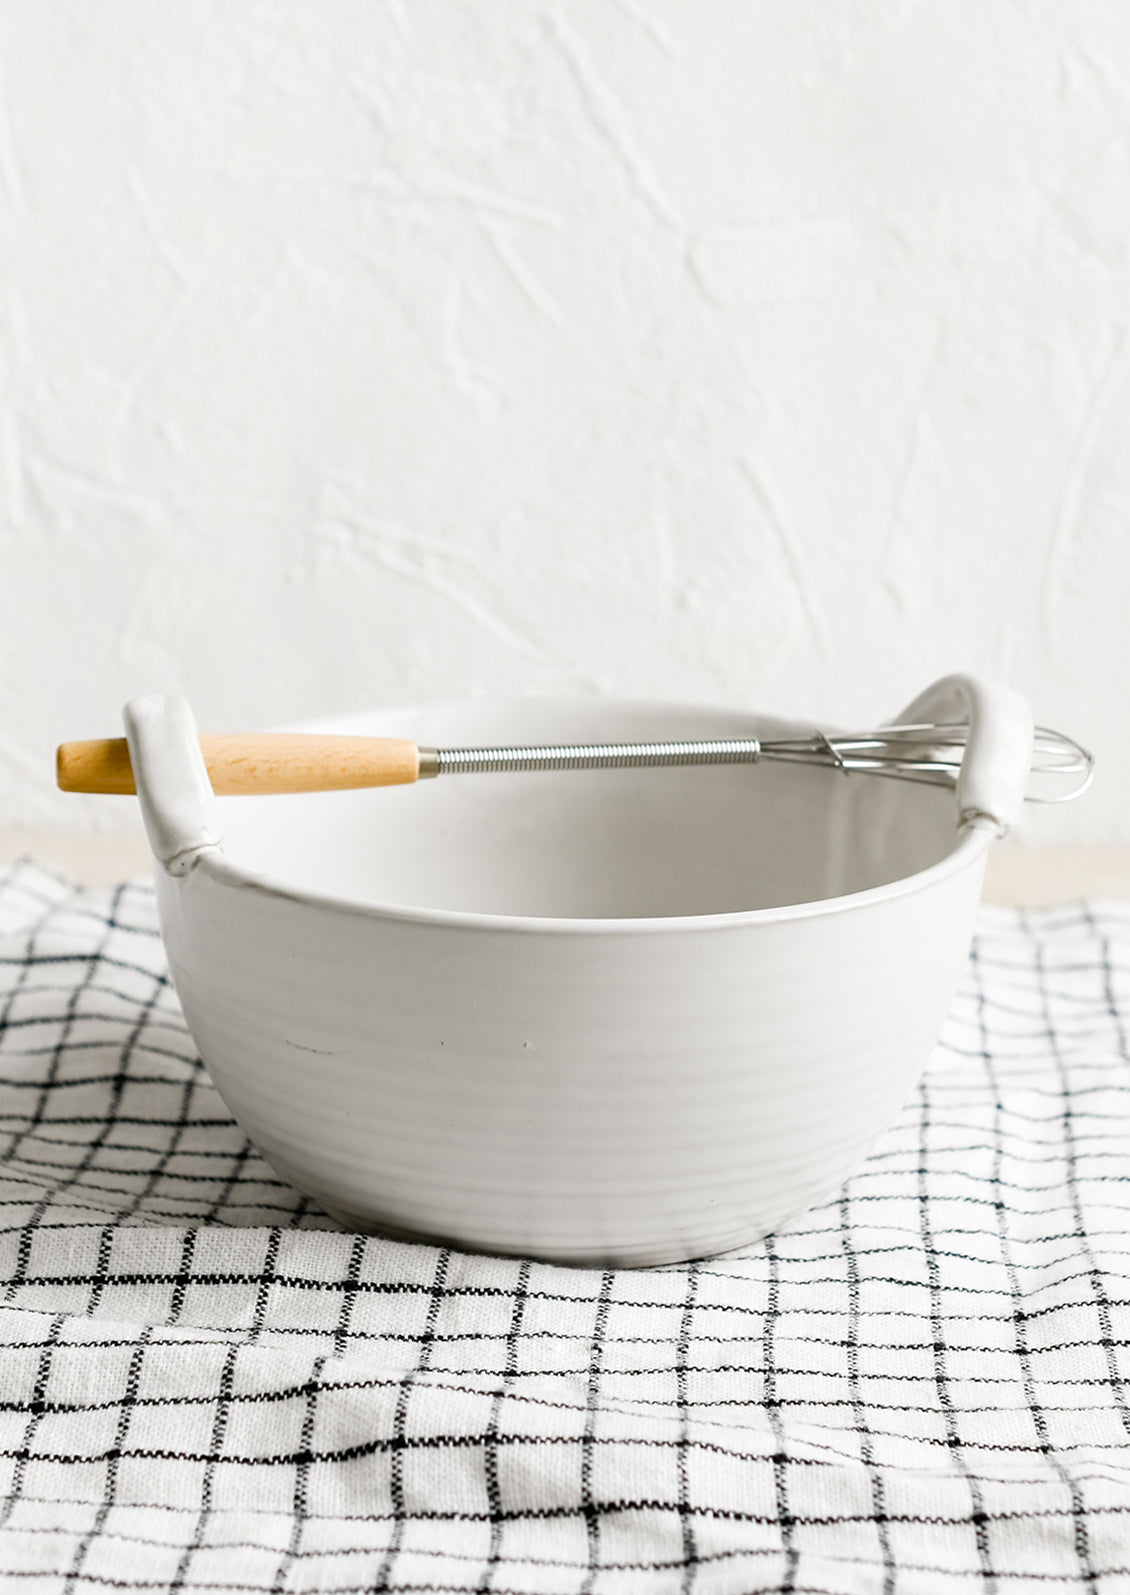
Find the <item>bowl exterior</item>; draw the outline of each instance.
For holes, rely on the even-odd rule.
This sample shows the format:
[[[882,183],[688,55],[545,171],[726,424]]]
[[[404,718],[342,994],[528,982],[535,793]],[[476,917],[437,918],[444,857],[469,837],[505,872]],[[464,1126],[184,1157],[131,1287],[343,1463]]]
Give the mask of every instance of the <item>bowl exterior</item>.
[[[348,1227],[448,1241],[467,1248],[593,1265],[648,1265],[716,1254],[764,1234],[841,1183],[907,1099],[934,1044],[968,950],[988,846],[969,838],[945,865],[895,888],[816,905],[803,914],[721,915],[698,920],[523,923],[364,910],[277,889],[208,852],[181,878],[157,870],[158,896],[170,965],[190,1029],[223,1100],[274,1169]]]

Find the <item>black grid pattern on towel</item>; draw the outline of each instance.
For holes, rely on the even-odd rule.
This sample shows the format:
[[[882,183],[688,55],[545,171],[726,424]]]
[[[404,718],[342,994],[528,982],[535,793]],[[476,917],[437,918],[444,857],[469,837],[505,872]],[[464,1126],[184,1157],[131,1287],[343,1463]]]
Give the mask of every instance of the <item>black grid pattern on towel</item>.
[[[198,1063],[169,986],[147,883],[81,892],[26,862],[0,874],[0,1586],[42,1591],[419,1591],[685,1595],[779,1590],[799,1595],[956,1595],[970,1591],[1130,1591],[1130,905],[1098,902],[1028,915],[988,908],[947,1026],[921,1087],[860,1172],[826,1204],[744,1251],[694,1265],[641,1271],[579,1271],[343,1234],[274,1177],[231,1121]]]

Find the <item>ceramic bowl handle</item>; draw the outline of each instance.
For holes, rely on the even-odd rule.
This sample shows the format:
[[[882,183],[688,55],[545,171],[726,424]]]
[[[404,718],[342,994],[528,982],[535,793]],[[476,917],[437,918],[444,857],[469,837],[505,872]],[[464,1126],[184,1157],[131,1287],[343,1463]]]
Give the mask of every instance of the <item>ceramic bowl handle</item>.
[[[194,866],[202,850],[220,846],[214,796],[201,751],[194,718],[186,700],[176,696],[148,695],[131,700],[122,711],[134,777],[150,846],[156,860],[170,875],[184,875]]]
[[[1013,690],[963,673],[942,677],[917,697],[898,717],[898,724],[968,724],[966,745],[956,789],[960,825],[1006,833],[1018,818],[1024,799],[1033,751],[1033,716],[1025,699]]]

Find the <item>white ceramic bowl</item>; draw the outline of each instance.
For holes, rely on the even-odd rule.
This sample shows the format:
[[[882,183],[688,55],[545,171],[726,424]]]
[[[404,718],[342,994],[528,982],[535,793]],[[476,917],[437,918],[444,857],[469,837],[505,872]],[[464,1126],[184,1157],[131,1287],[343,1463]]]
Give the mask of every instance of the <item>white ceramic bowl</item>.
[[[970,718],[970,742],[957,791],[791,764],[446,778],[411,787],[292,797],[212,799],[187,705],[174,698],[135,699],[124,716],[152,848],[164,938],[188,1025],[222,1098],[272,1166],[346,1227],[585,1264],[651,1264],[713,1254],[755,1238],[839,1185],[907,1098],[935,1040],[968,949],[988,847],[1019,809],[1031,746],[1031,718],[1022,699],[967,677],[946,677],[905,712],[913,720]],[[354,716],[305,728],[403,736],[434,746],[801,734],[811,728],[735,712],[634,701],[483,701]]]

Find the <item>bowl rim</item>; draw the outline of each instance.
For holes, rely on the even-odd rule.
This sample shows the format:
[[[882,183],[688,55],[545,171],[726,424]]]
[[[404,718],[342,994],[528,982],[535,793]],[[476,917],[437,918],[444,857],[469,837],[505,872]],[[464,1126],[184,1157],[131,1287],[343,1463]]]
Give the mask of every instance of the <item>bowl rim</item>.
[[[232,862],[218,846],[203,848],[187,878],[201,871],[223,888],[248,890],[273,899],[378,922],[463,930],[571,935],[647,935],[684,933],[688,931],[732,931],[754,926],[835,916],[914,896],[964,872],[986,856],[994,838],[991,833],[972,826],[958,836],[956,847],[943,859],[921,871],[856,893],[766,908],[695,915],[584,918],[557,916],[524,916],[364,902],[331,893],[303,889],[274,876]]]
[[[415,907],[409,904],[370,903],[338,894],[299,887],[278,876],[237,863],[223,852],[223,845],[202,849],[191,873],[201,870],[223,888],[247,889],[275,899],[379,922],[464,930],[574,935],[674,934],[691,930],[721,931],[836,915],[912,896],[957,875],[985,856],[996,837],[995,831],[975,825],[955,825],[953,848],[933,865],[890,882],[856,892],[772,907],[701,914],[657,916],[581,917],[499,914],[467,910]],[[354,710],[287,723],[272,729],[299,732],[344,731],[347,722],[384,716],[422,716],[481,705],[497,709],[534,704],[564,706],[590,705],[597,709],[638,708],[697,713],[718,718],[737,717],[804,731],[806,721],[731,706],[622,696],[593,698],[533,694],[438,700]]]

